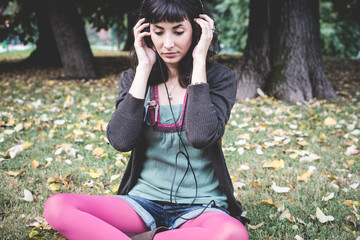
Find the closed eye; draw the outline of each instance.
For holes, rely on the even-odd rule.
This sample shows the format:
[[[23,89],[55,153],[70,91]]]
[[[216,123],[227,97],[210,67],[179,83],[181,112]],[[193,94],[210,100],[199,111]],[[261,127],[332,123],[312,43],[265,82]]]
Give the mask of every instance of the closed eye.
[[[183,31],[178,31],[174,33],[177,35],[181,35],[185,32]]]

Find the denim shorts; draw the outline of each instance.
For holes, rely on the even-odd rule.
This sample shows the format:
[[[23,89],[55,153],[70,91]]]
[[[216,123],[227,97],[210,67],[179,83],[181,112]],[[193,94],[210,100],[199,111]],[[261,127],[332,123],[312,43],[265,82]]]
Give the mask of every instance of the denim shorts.
[[[115,195],[118,197],[127,202],[139,215],[143,220],[149,229],[153,230],[161,226],[166,227],[170,229],[174,229],[180,226],[189,220],[195,218],[201,214],[205,212],[215,211],[222,212],[229,214],[228,210],[221,207],[196,204],[196,205],[182,205],[173,204],[166,202],[151,201],[138,196],[126,195]]]

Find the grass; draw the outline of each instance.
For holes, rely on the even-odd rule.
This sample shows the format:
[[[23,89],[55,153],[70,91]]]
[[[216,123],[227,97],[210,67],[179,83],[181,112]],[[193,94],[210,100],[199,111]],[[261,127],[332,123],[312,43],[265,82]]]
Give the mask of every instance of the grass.
[[[329,78],[336,84],[340,92],[339,99],[332,101],[311,101],[302,106],[288,104],[265,96],[250,100],[242,100],[235,104],[224,138],[224,151],[230,173],[236,186],[242,185],[235,193],[251,221],[249,228],[250,239],[325,239],[356,239],[360,234],[359,204],[360,188],[353,184],[360,183],[360,154],[347,153],[351,147],[358,150],[360,145],[356,129],[360,130],[360,83],[358,61],[327,59],[325,63]],[[58,78],[63,75],[61,69],[26,68],[22,66],[2,63],[6,67],[0,73],[0,156],[0,239],[28,239],[33,227],[43,222],[43,207],[47,198],[56,192],[67,192],[87,194],[113,194],[125,169],[124,159],[128,158],[128,154],[116,152],[106,141],[104,130],[113,110],[119,73],[128,66],[123,53],[110,57],[105,52],[96,52],[96,58],[102,72],[101,79],[90,81],[63,81]],[[29,148],[18,153],[13,159],[5,153],[11,148],[25,142],[32,144]],[[45,224],[39,232],[47,239],[56,239],[56,232]],[[293,152],[316,154],[320,158],[309,162],[300,162],[301,156]],[[334,220],[322,224],[316,217],[317,207],[327,216],[333,216]],[[285,165],[277,170],[273,168],[264,168],[264,164],[283,159]],[[310,166],[315,168],[305,183],[297,177],[309,171]],[[289,187],[289,192],[281,193],[275,192],[272,187],[273,183],[280,187]],[[24,189],[31,191],[34,200],[30,202],[24,200]],[[334,197],[326,202],[322,198],[334,192]],[[235,58],[223,57],[221,61],[227,63]],[[265,204],[270,198],[275,204]],[[337,123],[332,125],[331,119]]]

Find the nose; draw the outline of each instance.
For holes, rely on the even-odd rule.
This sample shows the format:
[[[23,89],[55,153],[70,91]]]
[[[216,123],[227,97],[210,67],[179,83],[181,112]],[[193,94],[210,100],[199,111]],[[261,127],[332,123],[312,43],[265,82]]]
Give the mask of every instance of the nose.
[[[170,48],[174,47],[174,42],[172,36],[170,34],[166,34],[164,41],[164,48],[168,49],[172,49]]]

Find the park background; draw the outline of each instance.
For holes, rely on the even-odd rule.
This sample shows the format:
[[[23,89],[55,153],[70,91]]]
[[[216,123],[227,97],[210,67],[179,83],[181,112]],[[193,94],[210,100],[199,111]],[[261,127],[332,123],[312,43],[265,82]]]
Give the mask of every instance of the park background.
[[[238,100],[234,107],[224,138],[223,147],[237,197],[241,202],[251,223],[247,226],[251,239],[359,239],[360,233],[359,201],[360,165],[359,141],[360,117],[360,1],[320,0],[276,0],[212,0],[203,2],[207,8],[212,10],[221,42],[221,50],[216,60],[236,70],[238,78]],[[120,73],[130,66],[127,57],[132,41],[131,34],[132,24],[136,21],[141,1],[46,1],[42,0],[22,1],[0,0],[0,39],[2,43],[0,55],[0,239],[61,239],[62,237],[45,222],[41,211],[47,198],[56,192],[73,192],[85,194],[115,194],[130,153],[116,152],[107,142],[105,131],[113,109]]]

